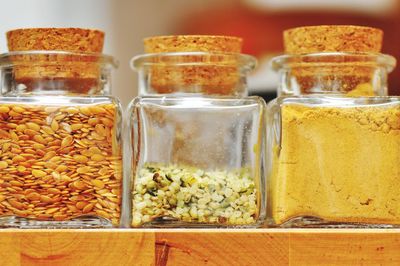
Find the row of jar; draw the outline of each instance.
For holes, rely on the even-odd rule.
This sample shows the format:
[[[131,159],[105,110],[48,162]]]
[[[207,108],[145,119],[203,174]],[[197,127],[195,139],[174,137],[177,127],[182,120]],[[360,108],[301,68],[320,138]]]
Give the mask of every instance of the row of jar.
[[[272,61],[280,76],[279,97],[267,106],[261,97],[247,97],[247,74],[256,66],[254,57],[223,50],[240,39],[214,36],[165,36],[147,40],[158,49],[153,53],[135,57],[132,62],[139,75],[139,95],[123,113],[117,98],[111,97],[111,71],[115,64],[112,57],[99,54],[64,51],[14,51],[0,56],[1,82],[0,111],[0,227],[9,227],[140,227],[214,226],[219,227],[300,226],[395,226],[400,223],[400,195],[397,183],[400,177],[400,98],[387,96],[386,77],[395,64],[394,57],[374,52],[324,51],[278,56]],[[167,43],[176,48],[182,45],[193,47],[192,51],[164,51]],[[216,51],[209,47],[214,39]]]

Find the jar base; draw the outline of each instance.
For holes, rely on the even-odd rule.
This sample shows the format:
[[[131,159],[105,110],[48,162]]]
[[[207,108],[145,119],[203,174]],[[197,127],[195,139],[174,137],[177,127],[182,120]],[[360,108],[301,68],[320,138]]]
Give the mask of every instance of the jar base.
[[[79,229],[102,228],[109,228],[113,227],[112,223],[107,219],[101,217],[93,216],[82,216],[69,220],[60,221],[48,220],[42,220],[32,219],[14,216],[8,216],[4,217],[0,217],[0,228],[10,228],[33,229]]]
[[[273,227],[288,228],[400,228],[400,224],[391,224],[369,223],[345,222],[336,222],[322,219],[317,217],[309,216],[302,217],[296,217],[289,220],[279,225],[273,223],[269,223],[269,226]]]
[[[160,217],[150,222],[148,222],[138,226],[134,226],[132,227],[153,228],[245,228],[257,228],[261,227],[261,223],[245,224],[223,224],[211,223],[189,222],[181,221],[168,217]]]

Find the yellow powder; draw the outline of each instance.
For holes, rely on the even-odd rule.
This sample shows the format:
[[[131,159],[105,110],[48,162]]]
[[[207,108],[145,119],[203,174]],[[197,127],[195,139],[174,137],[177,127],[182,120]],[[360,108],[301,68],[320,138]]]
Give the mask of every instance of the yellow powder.
[[[354,97],[359,96],[373,96],[375,95],[372,85],[369,83],[360,83],[362,84],[358,84],[353,90],[350,91],[345,95]]]
[[[296,104],[287,104],[282,106],[282,130],[281,149],[276,148],[275,152],[277,157],[274,166],[274,173],[271,180],[271,191],[272,217],[277,225],[296,217],[311,216],[318,217],[330,222],[350,222],[400,224],[400,106],[380,107],[314,107]]]

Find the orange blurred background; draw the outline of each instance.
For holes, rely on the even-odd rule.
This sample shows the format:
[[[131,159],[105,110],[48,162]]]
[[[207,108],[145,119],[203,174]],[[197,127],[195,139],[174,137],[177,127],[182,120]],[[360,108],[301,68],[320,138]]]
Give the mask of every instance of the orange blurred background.
[[[370,26],[380,28],[384,31],[383,53],[391,54],[400,60],[400,1],[362,1],[362,5],[358,5],[359,1],[338,1],[282,0],[280,4],[272,0],[250,0],[246,1],[234,1],[229,5],[214,7],[187,15],[181,24],[177,29],[177,33],[186,34],[223,34],[239,36],[244,39],[244,52],[257,56],[262,64],[269,60],[271,56],[281,53],[283,48],[282,32],[286,29],[299,26],[310,25],[318,25],[341,24]],[[398,66],[389,77],[389,87],[391,95],[400,95],[400,70]],[[255,84],[256,88],[251,88],[258,94],[263,94],[274,91],[274,85],[267,81],[261,79]],[[273,78],[266,72],[271,71],[263,68],[264,76]]]

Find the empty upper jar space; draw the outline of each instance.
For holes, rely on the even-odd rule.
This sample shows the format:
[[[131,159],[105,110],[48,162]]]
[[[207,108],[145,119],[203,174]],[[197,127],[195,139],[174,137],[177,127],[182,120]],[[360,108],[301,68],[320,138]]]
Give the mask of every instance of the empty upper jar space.
[[[18,29],[7,32],[8,45],[10,52],[0,55],[0,65],[3,71],[4,86],[3,93],[75,94],[108,94],[111,87],[109,83],[112,68],[116,66],[116,62],[112,57],[101,54],[104,40],[104,33],[97,30],[74,28],[32,28],[30,29]]]
[[[276,57],[273,61],[273,66],[279,73],[282,81],[278,86],[278,95],[320,94],[346,94],[350,96],[360,96],[387,95],[387,76],[395,66],[396,60],[392,56],[380,54],[383,34],[381,30],[369,27],[355,26],[344,26],[332,25],[328,26],[313,26],[290,29],[284,32],[285,55]]]
[[[210,95],[233,96],[243,96],[247,95],[247,80],[246,75],[256,66],[256,60],[252,56],[241,54],[242,39],[236,37],[197,35],[181,36],[161,36],[144,39],[145,48],[146,54],[132,58],[132,66],[139,74],[139,95],[174,94]]]

